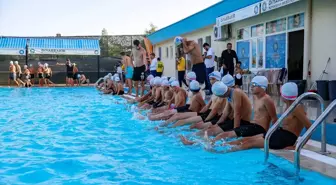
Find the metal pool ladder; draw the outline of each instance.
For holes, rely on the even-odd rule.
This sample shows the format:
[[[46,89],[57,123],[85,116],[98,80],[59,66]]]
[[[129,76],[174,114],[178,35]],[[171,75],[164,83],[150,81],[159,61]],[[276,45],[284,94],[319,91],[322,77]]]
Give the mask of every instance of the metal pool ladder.
[[[265,158],[265,162],[267,162],[269,157],[269,141],[272,134],[280,127],[283,120],[292,112],[293,112],[299,103],[306,98],[311,97],[317,99],[320,103],[321,113],[322,113],[320,117],[319,118],[325,114],[324,109],[325,107],[323,98],[319,95],[315,93],[307,92],[298,97],[289,108],[285,111],[274,125],[270,128],[265,137],[264,146]],[[323,119],[317,119],[311,127],[306,132],[298,142],[296,146],[295,161],[295,167],[300,166],[299,155],[300,157],[300,151],[302,147],[303,147],[305,143],[304,141],[307,141],[312,133],[318,125],[322,123],[321,144],[321,151],[322,153],[326,153],[326,144],[325,125],[324,118],[327,116],[324,116]],[[297,172],[301,169],[297,168]]]
[[[102,78],[100,78],[96,81],[95,86],[97,86],[100,81],[104,79],[105,78],[100,77]]]
[[[326,140],[325,136],[326,136],[325,124],[325,120],[330,113],[335,109],[336,105],[336,100],[330,103],[330,104],[322,114],[318,117],[312,125],[306,132],[298,142],[296,146],[295,153],[294,164],[296,168],[296,173],[298,174],[300,170],[300,152],[303,147],[305,144],[317,127],[318,126],[322,123],[322,139],[323,139],[321,143],[322,143],[321,149],[322,154],[328,154],[328,152],[326,150]]]

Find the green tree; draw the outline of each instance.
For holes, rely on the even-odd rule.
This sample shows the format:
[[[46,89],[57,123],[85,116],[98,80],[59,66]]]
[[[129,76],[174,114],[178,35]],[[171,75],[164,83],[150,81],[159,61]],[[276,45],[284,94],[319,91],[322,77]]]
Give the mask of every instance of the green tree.
[[[108,33],[106,29],[104,27],[101,34],[100,42],[101,52],[102,57],[103,56],[108,56],[109,54],[109,48]]]
[[[155,32],[157,28],[157,26],[156,26],[152,23],[150,23],[149,26],[150,28],[145,30],[145,35],[149,35]]]

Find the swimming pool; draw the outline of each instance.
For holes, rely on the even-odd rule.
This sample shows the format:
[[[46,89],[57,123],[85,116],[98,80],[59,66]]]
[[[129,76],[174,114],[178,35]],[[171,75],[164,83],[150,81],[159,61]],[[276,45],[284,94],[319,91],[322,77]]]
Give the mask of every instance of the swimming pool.
[[[292,164],[286,160],[272,155],[269,164],[263,164],[264,156],[261,150],[254,150],[225,154],[216,154],[205,151],[201,146],[184,147],[177,138],[179,132],[173,131],[161,134],[153,130],[154,124],[148,121],[138,121],[133,118],[132,113],[128,112],[124,105],[115,103],[122,100],[114,97],[101,95],[93,88],[48,88],[17,89],[1,88],[0,93],[1,98],[0,115],[0,184],[81,184],[232,184],[236,185],[257,184],[263,185],[270,184],[275,185],[296,184],[296,178]],[[307,170],[302,170],[300,184],[336,184],[335,180]]]

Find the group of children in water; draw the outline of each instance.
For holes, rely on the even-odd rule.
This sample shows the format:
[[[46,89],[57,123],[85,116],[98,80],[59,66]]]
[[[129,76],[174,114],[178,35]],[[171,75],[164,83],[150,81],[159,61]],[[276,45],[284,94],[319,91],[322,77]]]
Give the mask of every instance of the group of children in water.
[[[155,128],[158,130],[162,127],[170,127],[174,128],[189,125],[189,129],[197,131],[191,136],[201,138],[194,140],[185,136],[179,136],[184,145],[192,145],[197,143],[201,140],[203,142],[208,142],[215,146],[219,141],[222,146],[230,146],[226,152],[231,151],[244,150],[254,148],[263,148],[265,136],[271,125],[277,122],[278,118],[274,101],[266,92],[268,85],[268,79],[263,76],[255,76],[250,84],[253,96],[253,104],[249,99],[248,95],[235,85],[235,81],[234,77],[228,74],[223,77],[220,72],[216,71],[208,75],[212,86],[212,95],[207,103],[205,99],[205,93],[201,90],[201,86],[197,80],[195,72],[190,72],[185,76],[189,87],[187,91],[179,85],[179,82],[174,78],[148,76],[146,81],[150,84],[150,89],[144,96],[140,97],[130,98],[130,96],[121,96],[127,99],[129,103],[136,103],[139,110],[149,110],[148,114],[142,116],[154,121],[162,121],[162,123]],[[311,121],[307,118],[303,105],[298,105],[292,113],[283,121],[282,126],[274,132],[270,139],[269,144],[271,149],[290,149],[294,147],[301,133],[304,128],[308,129],[311,125]],[[104,82],[95,86],[105,94],[124,95],[124,87],[118,75],[109,74],[104,78]],[[285,83],[281,89],[281,97],[287,109],[296,99],[298,95],[298,86],[294,83]]]
[[[34,85],[35,83],[35,70],[32,64],[30,64],[28,69],[28,65],[24,65],[24,69],[22,70],[20,65],[19,65],[18,61],[12,62],[14,61],[10,61],[9,68],[9,74],[8,85],[11,86],[11,82],[13,81],[17,86],[30,87]],[[46,85],[47,86],[54,84],[50,79],[52,76],[52,71],[50,67],[49,67],[47,63],[43,64],[39,62],[38,65],[37,72],[36,72],[38,80],[40,86]]]

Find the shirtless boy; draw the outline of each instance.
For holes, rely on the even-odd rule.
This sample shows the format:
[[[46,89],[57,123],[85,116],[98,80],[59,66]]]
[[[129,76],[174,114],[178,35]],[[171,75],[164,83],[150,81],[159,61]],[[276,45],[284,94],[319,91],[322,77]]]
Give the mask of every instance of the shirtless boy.
[[[18,62],[19,61],[15,61],[14,63],[16,70],[17,75],[16,76],[16,81],[23,85],[26,84],[21,80],[22,76],[22,72],[21,67]]]
[[[264,134],[268,131],[271,122],[274,123],[277,121],[276,109],[273,100],[270,96],[266,94],[266,90],[268,83],[267,77],[261,76],[257,76],[252,79],[251,85],[252,87],[252,92],[254,96],[254,117],[250,123],[245,123],[244,125],[240,125],[236,120],[240,118],[239,109],[234,109],[234,128],[232,131],[222,132],[221,134],[217,135],[213,142],[215,142],[221,139],[226,138],[247,137],[254,136],[260,134]],[[234,107],[238,106],[236,101],[235,94],[233,94],[233,99]],[[247,106],[242,100],[240,106],[241,107],[246,109]],[[241,91],[240,89],[236,89],[236,91]]]
[[[196,114],[202,110],[205,105],[205,103],[201,93],[200,92],[200,84],[196,81],[192,81],[189,85],[190,90],[193,94],[192,99],[191,97],[190,105],[188,108],[187,112],[196,112]],[[172,116],[178,112],[177,107],[176,109],[168,110],[161,114],[162,117],[159,116],[161,115],[156,115],[151,118],[154,120],[164,120],[171,117]],[[178,106],[176,105],[174,105],[170,107],[173,108]],[[189,116],[190,115],[184,114],[182,115],[187,116]],[[162,119],[163,116],[166,119]],[[167,125],[168,124],[164,124],[163,126]],[[184,101],[185,103],[185,100]],[[183,117],[182,118],[183,120]]]
[[[171,101],[169,102],[168,107],[170,107],[174,109],[167,110],[162,113],[154,115],[150,115],[149,118],[151,120],[165,120],[170,118],[173,114],[177,113],[177,109],[180,107],[181,107],[185,106],[187,95],[184,89],[183,89],[179,87],[179,82],[177,81],[175,81],[171,83],[171,86],[174,92],[174,95]]]
[[[196,73],[197,75],[197,79],[196,79],[200,84],[204,84],[206,77],[205,79],[206,70],[204,62],[201,51],[201,46],[197,45],[199,44],[192,40],[189,41],[185,38],[182,39],[183,50],[185,54],[189,54],[192,65],[192,71]]]
[[[13,61],[10,61],[9,70],[9,74],[8,85],[11,86],[11,80],[13,80],[19,87],[19,84],[16,80],[16,68],[14,64],[13,65]]]
[[[279,128],[274,132],[270,138],[269,145],[271,149],[285,149],[289,147],[293,147],[295,144],[303,129],[303,128],[310,129],[311,123],[307,117],[303,105],[298,105],[294,110],[288,117],[284,119],[282,127]],[[253,148],[264,148],[264,139],[265,135],[261,134],[255,136],[249,137],[245,137],[245,138],[228,143],[230,145],[235,145],[231,149],[231,151],[247,150]],[[298,86],[294,83],[287,83],[282,86],[281,91],[281,96],[286,106],[286,109],[291,106],[293,102],[294,102],[298,95]]]
[[[146,56],[146,50],[140,45],[140,41],[138,40],[134,40],[133,43],[135,47],[136,48],[132,49],[132,53],[134,61],[134,70],[132,79],[135,83],[134,82],[136,93],[136,97],[138,97],[139,93],[139,80],[141,83],[141,88],[142,86],[141,93],[141,98],[144,94],[144,88],[145,73],[148,69],[147,61]]]
[[[212,95],[211,99],[207,105],[199,112],[178,113],[171,117],[170,119],[165,122],[165,124],[179,120],[175,125],[176,126],[181,126],[187,123],[191,124],[194,123],[202,122],[202,118],[207,118],[209,114],[209,120],[213,119],[217,116],[217,112],[221,114],[218,115],[221,115],[223,107],[225,106],[225,104],[223,105],[224,98],[218,98],[214,95]],[[216,71],[208,75],[210,79],[211,85],[212,85],[216,82],[221,80],[221,76],[220,72]],[[201,120],[199,120],[199,117],[201,117]]]
[[[132,81],[133,73],[134,69],[133,64],[131,61],[131,58],[124,53],[126,52],[122,52],[120,53],[122,57],[122,62],[125,68],[125,73],[126,85],[129,89],[128,94],[131,95],[132,93]]]

